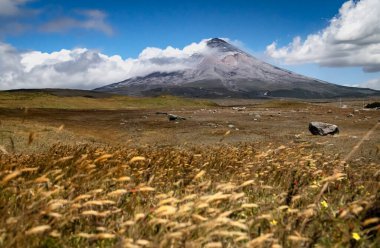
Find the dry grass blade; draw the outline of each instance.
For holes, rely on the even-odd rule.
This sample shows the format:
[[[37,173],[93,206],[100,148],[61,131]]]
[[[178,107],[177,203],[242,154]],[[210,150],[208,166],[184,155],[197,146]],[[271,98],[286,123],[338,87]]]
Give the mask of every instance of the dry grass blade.
[[[93,201],[88,201],[83,204],[83,206],[89,206],[94,205],[99,206],[108,205],[112,205],[116,204],[116,202],[111,200],[91,200]]]
[[[93,240],[100,239],[112,239],[116,238],[116,235],[111,233],[102,233],[94,234],[84,233],[80,233],[76,235],[79,237],[80,237],[88,239],[95,239]]]
[[[206,221],[209,219],[207,218],[206,218],[198,214],[193,214],[192,217],[194,220],[200,221],[204,222],[202,221]]]
[[[270,241],[274,234],[272,233],[267,233],[269,234],[265,234],[258,237],[252,240],[248,243],[248,247],[261,247],[265,242]]]
[[[153,212],[158,216],[166,216],[175,214],[177,210],[177,208],[170,206],[162,206],[158,208]]]
[[[54,163],[62,163],[66,161],[70,160],[74,158],[74,156],[65,156],[67,157],[63,157],[55,161]]]
[[[127,176],[122,176],[124,177],[120,177],[115,180],[115,181],[120,182],[124,182],[132,180],[131,179],[131,178]]]
[[[1,185],[5,185],[7,183],[11,180],[19,176],[19,174],[20,176],[22,172],[20,171],[15,171],[11,173],[4,177],[1,182]]]
[[[193,180],[196,180],[204,176],[205,172],[203,169],[202,171],[201,171],[198,173],[197,174],[194,178]]]
[[[363,225],[364,226],[372,225],[378,223],[380,223],[380,218],[378,217],[373,217],[375,218],[371,218],[364,220]]]
[[[136,241],[136,244],[142,246],[150,246],[151,244],[151,242],[147,240],[140,239]]]
[[[321,182],[330,182],[334,181],[341,180],[345,177],[346,177],[346,174],[339,172],[337,172],[337,173],[322,180]]]
[[[37,226],[30,229],[25,232],[26,235],[40,234],[45,232],[46,231],[51,229],[51,226],[47,225],[40,225],[42,226]]]
[[[211,242],[206,244],[205,243],[204,248],[222,248],[223,246],[222,242]]]
[[[147,159],[145,157],[141,156],[136,156],[132,158],[131,158],[129,162],[132,163],[140,161],[144,161]]]
[[[155,188],[147,186],[144,186],[137,188],[136,192],[137,191],[144,192],[148,192],[155,191]]]
[[[74,202],[79,201],[85,199],[91,198],[93,196],[88,194],[82,194],[84,195],[80,195],[73,199]]]
[[[57,130],[59,132],[60,132],[64,129],[65,125],[63,124],[59,126]]]
[[[252,203],[245,203],[240,206],[243,208],[258,208],[259,206],[259,205]]]
[[[113,154],[105,154],[101,156],[94,160],[94,163],[101,162],[113,157]]]
[[[247,181],[246,181],[239,186],[239,188],[241,188],[251,185],[253,185],[255,181],[253,180],[249,180]]]
[[[124,189],[120,189],[113,191],[107,194],[109,196],[118,196],[128,193],[128,191]]]
[[[296,235],[289,235],[288,237],[288,241],[289,240],[297,242],[303,242],[308,241],[311,239],[300,236]]]
[[[88,211],[83,211],[81,214],[81,215],[88,216],[106,217],[107,216],[112,213],[109,211],[100,212],[93,210],[86,210]]]
[[[40,168],[38,167],[33,167],[29,168],[25,168],[19,170],[22,172],[34,172],[38,170]]]

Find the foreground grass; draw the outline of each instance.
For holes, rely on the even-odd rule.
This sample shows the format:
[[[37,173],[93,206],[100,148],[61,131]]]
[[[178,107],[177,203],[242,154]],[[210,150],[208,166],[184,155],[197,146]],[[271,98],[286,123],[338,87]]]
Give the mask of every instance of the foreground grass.
[[[285,146],[272,146],[264,147],[260,144],[242,144],[237,146],[221,145],[214,147],[201,147],[181,149],[149,147],[138,148],[112,147],[70,146],[55,145],[48,153],[31,155],[0,154],[0,247],[79,247],[90,246],[107,247],[116,245],[122,247],[346,247],[375,247],[379,242],[379,209],[379,165],[358,162],[347,164],[343,163],[338,156],[332,157],[315,151],[313,146],[307,143]]]
[[[171,96],[149,97],[141,97],[115,96],[98,99],[74,96],[75,97],[61,97],[42,92],[38,93],[12,92],[0,92],[0,108],[44,108],[67,109],[97,109],[101,110],[124,109],[132,109],[137,108],[139,109],[150,108],[148,109],[166,107],[194,107],[211,106],[216,104],[206,100],[200,100],[188,99]]]

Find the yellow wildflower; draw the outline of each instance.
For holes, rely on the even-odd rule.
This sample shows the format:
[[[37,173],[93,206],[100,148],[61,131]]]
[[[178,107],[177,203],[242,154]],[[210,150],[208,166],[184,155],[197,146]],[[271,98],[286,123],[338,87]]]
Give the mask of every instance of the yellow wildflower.
[[[328,203],[326,201],[322,201],[321,204],[324,208],[328,208]]]
[[[360,235],[358,233],[354,232],[352,234],[352,238],[358,241],[359,240],[361,239]]]
[[[277,221],[273,219],[274,220],[270,221],[270,224],[274,226],[276,226],[278,222]]]

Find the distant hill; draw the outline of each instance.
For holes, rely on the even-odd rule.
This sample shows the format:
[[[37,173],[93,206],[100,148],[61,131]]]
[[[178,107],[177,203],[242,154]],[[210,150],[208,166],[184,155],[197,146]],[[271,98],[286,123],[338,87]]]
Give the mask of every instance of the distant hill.
[[[284,97],[310,99],[312,98],[316,99],[346,97],[356,97],[379,96],[380,92],[370,89],[341,86],[305,76],[286,70],[277,67],[264,62],[239,49],[225,41],[218,38],[207,40],[207,52],[193,55],[189,58],[188,64],[192,65],[191,68],[187,69],[170,72],[162,72],[158,71],[145,76],[129,78],[121,82],[108,85],[95,89],[95,91],[102,92],[122,94],[136,96],[154,96],[167,94],[186,97],[215,98],[259,98]]]
[[[106,98],[116,95],[110,93],[102,92],[91,90],[87,90],[67,89],[58,89],[49,88],[45,89],[21,89],[7,90],[3,92],[24,93],[45,93],[56,96],[63,97],[78,97],[97,98]]]

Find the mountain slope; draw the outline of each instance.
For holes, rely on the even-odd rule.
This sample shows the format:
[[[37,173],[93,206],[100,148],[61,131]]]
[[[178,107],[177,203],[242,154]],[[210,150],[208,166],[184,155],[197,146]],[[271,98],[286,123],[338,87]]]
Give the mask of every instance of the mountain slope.
[[[282,97],[306,98],[360,97],[374,95],[380,95],[380,92],[375,90],[340,86],[304,76],[273,66],[258,59],[241,50],[221,39],[215,38],[207,41],[205,48],[202,52],[193,54],[186,59],[186,68],[180,70],[168,72],[163,72],[157,71],[145,76],[130,78],[124,81],[95,89],[99,91],[138,96],[151,96],[167,94],[190,97],[219,98],[230,97],[243,98]]]

